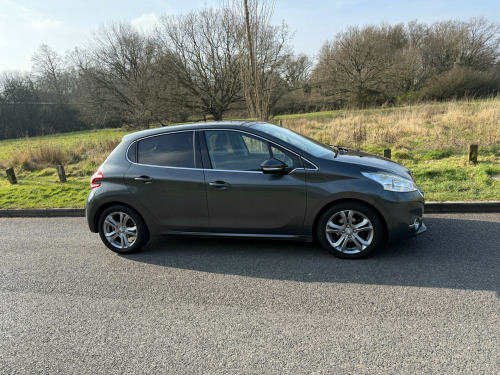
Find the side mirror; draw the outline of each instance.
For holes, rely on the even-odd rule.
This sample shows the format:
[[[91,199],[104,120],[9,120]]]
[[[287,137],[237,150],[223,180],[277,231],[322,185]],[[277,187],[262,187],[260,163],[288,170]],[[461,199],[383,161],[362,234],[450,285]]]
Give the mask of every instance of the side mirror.
[[[284,172],[286,168],[286,165],[281,161],[274,158],[270,158],[262,163],[261,165],[261,169],[263,173],[268,174],[279,174]]]

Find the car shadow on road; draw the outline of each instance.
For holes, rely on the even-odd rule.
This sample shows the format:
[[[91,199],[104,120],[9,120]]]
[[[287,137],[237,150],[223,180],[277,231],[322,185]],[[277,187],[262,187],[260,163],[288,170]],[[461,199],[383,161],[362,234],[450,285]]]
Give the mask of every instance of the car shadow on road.
[[[335,258],[316,244],[287,241],[213,239],[173,238],[157,238],[152,240],[142,252],[126,256],[129,260],[167,267],[213,273],[279,280],[292,280],[302,282],[347,283],[463,289],[468,290],[485,290],[500,291],[499,275],[500,263],[500,223],[495,222],[438,218],[426,218],[428,231],[421,235],[398,243],[385,245],[371,255],[361,260],[344,260]]]

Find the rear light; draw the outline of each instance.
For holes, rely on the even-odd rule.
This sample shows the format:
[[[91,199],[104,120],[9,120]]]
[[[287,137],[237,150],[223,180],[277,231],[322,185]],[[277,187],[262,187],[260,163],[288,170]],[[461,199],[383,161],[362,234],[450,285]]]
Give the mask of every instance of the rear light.
[[[101,171],[99,170],[98,170],[92,175],[90,184],[91,188],[92,189],[97,188],[101,186],[101,180],[103,180],[103,175]]]

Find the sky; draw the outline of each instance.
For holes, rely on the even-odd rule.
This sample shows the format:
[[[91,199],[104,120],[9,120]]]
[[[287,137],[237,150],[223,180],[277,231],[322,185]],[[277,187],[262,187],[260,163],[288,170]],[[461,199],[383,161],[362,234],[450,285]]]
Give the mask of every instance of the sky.
[[[135,27],[147,31],[152,29],[157,19],[162,15],[184,14],[192,10],[208,6],[219,8],[221,0],[139,0],[135,1],[123,0],[0,0],[0,72],[11,70],[29,71],[32,64],[31,58],[41,44],[46,44],[62,55],[76,47],[84,46],[99,26],[118,21],[131,22]],[[292,43],[296,53],[305,53],[314,57],[326,40],[332,40],[336,34],[349,26],[386,23],[393,24],[415,20],[429,24],[439,20],[458,19],[465,20],[482,15],[491,22],[500,22],[500,0],[494,0],[362,0],[275,0],[275,9],[273,19],[276,24],[284,20],[294,34]]]

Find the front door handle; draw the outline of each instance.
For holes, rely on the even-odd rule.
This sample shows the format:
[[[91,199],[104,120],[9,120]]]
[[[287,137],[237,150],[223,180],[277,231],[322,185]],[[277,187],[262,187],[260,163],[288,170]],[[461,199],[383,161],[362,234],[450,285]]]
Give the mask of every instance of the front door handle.
[[[209,185],[210,186],[220,190],[223,190],[231,186],[230,184],[224,181],[218,181],[220,180],[214,182],[210,182]]]
[[[148,176],[139,176],[141,177],[136,177],[135,180],[141,182],[145,184],[149,184],[155,181],[154,180],[154,179]]]

